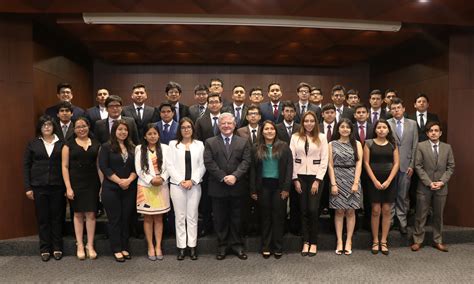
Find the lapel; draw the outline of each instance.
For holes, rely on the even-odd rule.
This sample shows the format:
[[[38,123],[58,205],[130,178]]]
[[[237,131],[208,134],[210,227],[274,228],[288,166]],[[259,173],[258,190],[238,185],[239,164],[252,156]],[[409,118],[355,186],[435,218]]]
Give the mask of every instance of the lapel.
[[[223,135],[218,134],[218,142],[221,149],[222,153],[224,153],[224,158],[225,156],[226,160],[229,160],[229,155],[227,153],[224,140],[222,136]]]
[[[393,134],[394,134],[394,137],[396,137],[398,141],[398,144],[401,145],[402,138],[401,140],[400,137],[399,138],[396,128],[397,130],[397,123],[395,118],[393,118],[389,120],[389,124],[391,125]],[[404,130],[405,132],[405,129]]]

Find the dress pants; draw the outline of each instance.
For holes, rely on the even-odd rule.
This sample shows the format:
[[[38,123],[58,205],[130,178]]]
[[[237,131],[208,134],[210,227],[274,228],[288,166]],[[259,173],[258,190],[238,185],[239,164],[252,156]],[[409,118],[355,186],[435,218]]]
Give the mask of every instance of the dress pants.
[[[241,225],[241,218],[242,200],[246,197],[242,196],[230,196],[226,197],[212,197],[212,205],[214,221],[214,229],[217,236],[219,251],[230,247],[237,252],[242,250]]]
[[[284,228],[285,222],[287,200],[282,200],[281,196],[281,192],[279,188],[279,179],[263,178],[262,183],[262,187],[258,195],[258,200],[261,208],[262,244],[262,251],[267,252],[271,251],[272,248],[274,252],[282,253],[283,243]]]
[[[312,244],[317,244],[317,240],[319,231],[319,209],[320,201],[322,193],[323,183],[320,183],[317,194],[311,195],[311,187],[315,179],[315,175],[298,175],[298,178],[301,184],[302,193],[300,195],[300,204],[302,221],[302,225],[303,241]]]
[[[301,231],[301,215],[300,204],[299,195],[296,191],[294,185],[293,181],[290,186],[289,199],[289,231],[295,234],[299,234]]]
[[[131,224],[133,214],[136,210],[136,188],[124,190],[120,189],[112,189],[106,187],[102,189],[101,198],[108,218],[108,222],[107,226],[112,252],[115,253],[128,250],[128,244],[130,233],[130,222]]]
[[[410,186],[411,178],[407,176],[406,172],[399,171],[397,181],[397,195],[395,204],[392,205],[392,221],[395,214],[396,215],[401,227],[407,227],[407,215],[409,208],[409,190]]]
[[[45,253],[55,251],[62,251],[63,249],[62,229],[64,221],[64,217],[66,201],[64,194],[66,189],[62,186],[42,186],[33,188],[34,196],[35,208],[38,226],[40,245],[40,253]]]
[[[417,190],[416,216],[413,237],[415,243],[423,243],[425,234],[425,226],[428,215],[431,205],[433,209],[432,219],[433,239],[433,243],[442,243],[443,214],[447,196],[447,189],[437,190],[432,190],[428,187]]]
[[[196,247],[197,243],[198,217],[198,208],[201,195],[201,184],[193,185],[191,189],[189,190],[183,188],[178,185],[170,184],[170,194],[174,209],[175,215],[176,240],[178,248],[183,249],[187,247]]]

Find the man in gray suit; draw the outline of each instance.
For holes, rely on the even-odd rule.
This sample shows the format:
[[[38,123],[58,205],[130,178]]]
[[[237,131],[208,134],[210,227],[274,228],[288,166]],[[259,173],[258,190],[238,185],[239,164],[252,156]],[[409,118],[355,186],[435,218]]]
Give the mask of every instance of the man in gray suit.
[[[395,205],[395,210],[392,210],[392,218],[395,213],[400,223],[400,231],[403,235],[407,233],[407,214],[409,207],[409,198],[408,193],[410,186],[411,179],[414,169],[415,155],[418,142],[418,131],[416,121],[404,118],[405,108],[401,99],[397,98],[393,98],[391,102],[391,113],[393,117],[388,120],[393,133],[394,133],[394,137],[399,149],[400,163],[400,167],[398,175],[397,190],[397,197]]]
[[[448,191],[448,182],[454,171],[455,163],[452,149],[450,145],[439,141],[439,139],[442,134],[440,123],[435,121],[428,122],[425,129],[429,140],[421,142],[418,145],[416,157],[415,168],[419,178],[417,190],[417,197],[416,216],[413,237],[414,244],[411,247],[412,251],[418,251],[422,246],[424,240],[425,230],[424,228],[429,210],[431,205],[433,209],[432,219],[433,237],[433,247],[444,252],[448,251],[447,247],[443,244],[442,239],[443,213]]]
[[[209,90],[207,86],[203,84],[200,84],[195,86],[194,91],[194,98],[197,103],[189,107],[189,116],[194,123],[196,123],[197,119],[201,117],[205,112],[207,109],[207,100],[209,92]]]
[[[242,204],[244,197],[248,196],[248,183],[246,180],[246,175],[251,162],[251,148],[248,140],[233,134],[236,124],[234,116],[229,113],[223,113],[219,115],[218,124],[221,134],[207,139],[205,143],[204,162],[209,175],[209,184],[208,193],[212,198],[212,205],[214,216],[214,228],[217,236],[218,244],[218,251],[216,257],[219,260],[223,260],[226,255],[227,249],[231,248],[238,257],[243,260],[247,259],[247,255],[243,252],[243,244],[240,231],[241,227]]]

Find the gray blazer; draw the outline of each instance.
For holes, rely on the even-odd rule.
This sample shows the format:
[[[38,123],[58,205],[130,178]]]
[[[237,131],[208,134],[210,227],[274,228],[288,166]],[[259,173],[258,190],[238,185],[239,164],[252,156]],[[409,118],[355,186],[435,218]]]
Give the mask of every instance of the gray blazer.
[[[197,120],[197,119],[201,117],[199,108],[199,104],[194,104],[189,107],[189,117],[195,124]],[[205,108],[204,110],[204,114],[206,112],[207,108]]]
[[[403,131],[402,138],[398,137],[396,129],[396,119],[391,117],[388,121],[390,126],[397,145],[398,145],[400,161],[400,172],[406,172],[410,168],[414,169],[415,163],[415,158],[416,150],[418,143],[418,132],[417,123],[413,120],[404,118]]]
[[[442,193],[447,194],[449,180],[454,171],[455,165],[454,157],[452,149],[450,145],[439,141],[438,160],[436,161],[433,149],[429,140],[418,143],[416,155],[415,169],[419,177],[418,190],[425,188],[430,186],[431,182],[441,181],[446,185],[441,189]]]

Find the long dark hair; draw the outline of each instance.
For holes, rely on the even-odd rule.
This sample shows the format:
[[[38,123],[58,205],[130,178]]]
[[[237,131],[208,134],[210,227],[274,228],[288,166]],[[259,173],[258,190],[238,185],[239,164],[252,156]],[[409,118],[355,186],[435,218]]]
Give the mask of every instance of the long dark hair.
[[[310,115],[314,117],[315,121],[315,125],[309,136],[311,137],[312,142],[318,145],[320,144],[319,133],[319,121],[316,114],[312,111],[308,111],[303,114],[303,115],[301,119],[301,127],[298,133],[299,138],[306,137],[306,131],[304,127],[304,121],[306,117]]]
[[[283,142],[278,139],[278,135],[276,126],[274,122],[269,120],[265,120],[259,130],[259,135],[257,139],[256,150],[256,157],[258,160],[262,160],[270,158],[270,157],[268,157],[268,147],[266,143],[265,144],[265,139],[263,135],[263,130],[266,125],[269,124],[275,129],[275,137],[273,141],[272,142],[272,156],[271,158],[273,158],[277,159],[281,157],[284,147],[285,146]]]
[[[388,122],[384,119],[379,119],[375,124],[373,130],[373,136],[374,138],[378,137],[376,131],[378,124],[382,123],[386,125],[389,131],[386,137],[386,138],[390,144],[394,147],[396,146],[395,139],[394,139],[392,130]]]
[[[130,135],[130,129],[126,121],[122,119],[118,120],[116,120],[113,124],[111,129],[110,138],[111,151],[115,153],[121,153],[121,149],[118,141],[116,136],[116,132],[119,126],[122,125],[126,126],[128,133],[127,137],[124,142],[124,144],[126,148],[128,153],[133,153],[134,149],[135,146],[131,140]]]
[[[191,126],[192,134],[191,139],[192,141],[196,139],[195,128],[193,121],[189,118],[187,117],[183,117],[180,121],[178,126],[177,137],[177,141],[176,146],[177,148],[178,144],[182,142],[183,138],[181,131],[181,126],[184,124],[182,123],[188,122]]]
[[[353,131],[354,126],[352,122],[349,119],[345,118],[341,118],[339,122],[337,124],[335,128],[335,130],[333,134],[333,141],[340,139],[341,136],[339,132],[339,129],[343,123],[346,123],[349,127],[351,131],[349,137],[349,141],[353,149],[355,162],[359,160],[359,157],[357,149],[357,142],[355,136],[354,129]]]
[[[145,138],[144,141],[141,145],[141,155],[140,159],[141,167],[147,175],[148,173],[149,175],[148,156],[148,150],[149,144],[148,142]],[[163,157],[161,145],[159,137],[158,140],[156,144],[156,152],[158,167],[161,174],[161,170],[163,162]],[[153,128],[154,129],[159,133],[158,129],[156,129],[155,124],[156,123],[150,123],[146,125],[145,130],[144,132],[145,136],[148,131]]]

